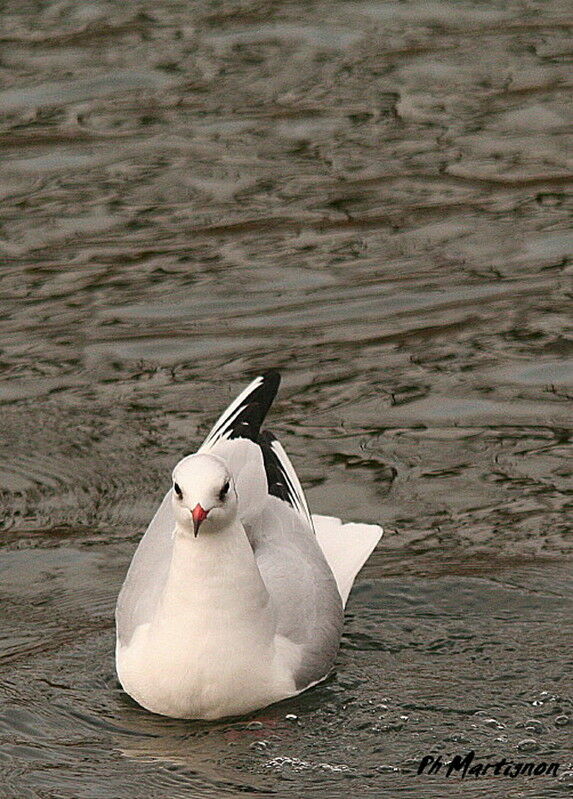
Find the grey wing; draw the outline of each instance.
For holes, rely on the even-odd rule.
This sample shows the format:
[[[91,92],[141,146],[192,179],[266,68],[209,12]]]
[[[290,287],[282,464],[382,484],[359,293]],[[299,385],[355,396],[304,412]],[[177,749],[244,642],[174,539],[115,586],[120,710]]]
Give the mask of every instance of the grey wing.
[[[149,525],[136,550],[118,598],[116,609],[116,621],[118,638],[122,644],[128,643],[136,628],[140,625],[149,621],[159,600],[167,579],[172,554],[173,540],[172,534],[175,526],[175,520],[171,503],[171,490],[169,490]]]
[[[299,647],[301,658],[295,676],[296,688],[301,690],[325,677],[332,667],[339,645],[343,622],[343,607],[334,577],[312,530],[297,511],[274,496],[270,495],[257,522],[257,529],[249,531],[254,547],[255,558],[262,578],[272,599],[277,615],[277,632]]]
[[[331,669],[338,650],[343,621],[343,606],[335,579],[315,536],[312,520],[300,481],[284,449],[272,433],[263,430],[255,439],[261,451],[267,486],[267,495],[259,513],[244,524],[252,546],[259,571],[270,595],[277,614],[277,633],[299,647],[300,659],[295,675],[296,688],[300,691],[325,677]]]

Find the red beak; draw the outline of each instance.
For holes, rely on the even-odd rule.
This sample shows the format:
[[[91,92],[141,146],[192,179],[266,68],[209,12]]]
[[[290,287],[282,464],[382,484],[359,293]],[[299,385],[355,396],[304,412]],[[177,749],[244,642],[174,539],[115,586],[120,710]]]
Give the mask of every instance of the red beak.
[[[192,511],[192,515],[194,528],[194,535],[196,538],[201,524],[207,517],[209,511],[205,511],[200,504],[197,504]]]

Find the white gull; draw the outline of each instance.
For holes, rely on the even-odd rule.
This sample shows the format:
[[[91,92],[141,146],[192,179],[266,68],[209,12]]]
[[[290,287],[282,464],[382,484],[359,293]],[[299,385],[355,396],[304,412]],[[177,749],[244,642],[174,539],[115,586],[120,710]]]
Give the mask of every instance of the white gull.
[[[325,678],[332,668],[338,650],[343,621],[343,610],[355,577],[383,534],[381,526],[341,522],[338,518],[310,514],[301,485],[284,450],[272,433],[259,431],[281,379],[274,370],[256,378],[223,413],[196,454],[184,458],[173,468],[173,483],[138,546],[118,598],[116,613],[116,663],[118,676],[125,691],[143,707],[156,713],[179,718],[213,719],[246,713],[297,694]]]

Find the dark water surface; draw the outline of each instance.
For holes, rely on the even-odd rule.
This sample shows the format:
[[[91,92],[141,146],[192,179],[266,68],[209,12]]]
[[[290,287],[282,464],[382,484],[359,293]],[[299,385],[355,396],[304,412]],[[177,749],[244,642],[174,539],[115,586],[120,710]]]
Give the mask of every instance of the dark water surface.
[[[12,2],[2,4],[0,115],[0,414],[0,486],[2,505],[0,668],[0,796],[4,799],[119,799],[241,796],[247,793],[293,797],[565,797],[571,786],[571,490],[571,227],[569,4],[563,0],[463,2],[258,2],[254,0],[124,2]],[[258,369],[272,366],[283,370],[284,386],[269,423],[294,459],[314,511],[383,524],[387,532],[352,593],[337,672],[325,685],[245,719],[206,724],[166,720],[140,710],[121,693],[113,671],[114,602],[134,547],[168,484],[172,464],[194,449],[220,410]],[[414,775],[423,754],[450,756],[472,749],[479,759],[560,762],[560,777],[466,779]]]

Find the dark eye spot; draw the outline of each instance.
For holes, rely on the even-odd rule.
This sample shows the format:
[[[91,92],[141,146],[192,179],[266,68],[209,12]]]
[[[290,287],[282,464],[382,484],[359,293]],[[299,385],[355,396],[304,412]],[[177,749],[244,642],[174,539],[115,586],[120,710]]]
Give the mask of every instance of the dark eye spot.
[[[183,493],[182,490],[179,485],[175,482],[173,487],[174,487],[175,492],[180,499],[183,497]]]
[[[230,485],[228,480],[226,481],[222,487],[219,494],[219,498],[222,502],[224,500],[229,490]]]

